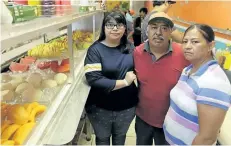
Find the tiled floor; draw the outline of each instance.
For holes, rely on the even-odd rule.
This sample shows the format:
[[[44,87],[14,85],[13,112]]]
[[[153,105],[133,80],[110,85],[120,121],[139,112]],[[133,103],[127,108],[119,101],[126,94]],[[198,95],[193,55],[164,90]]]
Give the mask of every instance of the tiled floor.
[[[125,145],[134,145],[136,144],[136,140],[135,127],[135,120],[132,121],[134,122],[132,122],[128,131],[126,140]],[[95,135],[92,135],[92,137],[91,141],[86,141],[85,135],[82,135],[82,139],[81,137],[80,140],[78,144],[79,145],[90,145],[95,146]]]

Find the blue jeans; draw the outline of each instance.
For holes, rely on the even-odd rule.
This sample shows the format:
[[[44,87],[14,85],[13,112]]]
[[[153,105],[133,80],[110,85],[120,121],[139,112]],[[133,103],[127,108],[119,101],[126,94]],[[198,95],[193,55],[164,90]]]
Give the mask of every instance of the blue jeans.
[[[86,109],[87,115],[91,123],[95,133],[96,137],[96,145],[110,145],[110,139],[112,136],[112,145],[124,145],[125,143],[126,138],[126,134],[131,123],[135,115],[135,107],[121,111],[110,111],[97,107],[93,105],[93,106],[86,107]]]
[[[136,121],[135,125],[136,137],[137,137],[136,142],[137,145],[153,145],[153,138],[155,142],[155,145],[169,145],[165,139],[165,137],[164,133],[163,128],[160,128],[154,127],[148,124],[140,118],[137,115],[136,117]]]

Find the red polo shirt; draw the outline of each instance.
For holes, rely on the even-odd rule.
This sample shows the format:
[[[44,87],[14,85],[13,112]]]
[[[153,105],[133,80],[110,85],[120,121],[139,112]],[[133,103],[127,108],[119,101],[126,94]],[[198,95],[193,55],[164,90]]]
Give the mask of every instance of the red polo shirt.
[[[134,54],[134,58],[136,74],[138,78],[139,86],[139,103],[137,107],[136,114],[143,120],[150,125],[156,127],[162,128],[165,116],[167,112],[169,107],[170,97],[169,98],[170,91],[176,84],[179,78],[184,67],[186,67],[189,63],[185,59],[183,55],[182,49],[180,45],[174,42],[170,44],[169,51],[163,56],[160,59],[156,60],[154,55],[150,51],[149,45],[147,41],[146,43],[142,44],[135,49]]]

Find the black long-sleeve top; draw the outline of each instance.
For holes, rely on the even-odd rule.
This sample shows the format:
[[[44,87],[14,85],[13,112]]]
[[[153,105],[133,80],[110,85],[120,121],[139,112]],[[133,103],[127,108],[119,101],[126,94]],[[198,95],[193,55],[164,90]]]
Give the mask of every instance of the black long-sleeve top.
[[[130,108],[134,106],[138,103],[138,92],[137,88],[134,83],[127,87],[122,88],[117,90],[113,90],[116,84],[116,80],[124,80],[125,76],[128,71],[134,71],[133,51],[123,52],[120,46],[116,47],[109,47],[99,42],[95,42],[88,50],[85,60],[84,67],[85,65],[85,75],[88,83],[91,87],[86,106],[91,105],[95,105],[99,107],[107,110],[118,111],[124,110]]]

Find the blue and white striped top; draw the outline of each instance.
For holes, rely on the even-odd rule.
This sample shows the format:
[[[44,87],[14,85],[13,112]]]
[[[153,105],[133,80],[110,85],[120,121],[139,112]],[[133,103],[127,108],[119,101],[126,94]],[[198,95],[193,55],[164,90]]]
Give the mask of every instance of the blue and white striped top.
[[[204,104],[212,106],[223,109],[227,111],[230,106],[231,102],[231,86],[229,81],[226,75],[222,69],[215,60],[208,62],[200,67],[198,71],[190,76],[189,75],[190,70],[192,69],[192,64],[184,69],[178,82],[175,87],[171,90],[170,95],[170,107],[164,121],[164,130],[166,139],[170,145],[191,145],[193,141],[199,130],[197,104]]]

